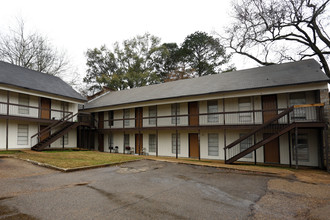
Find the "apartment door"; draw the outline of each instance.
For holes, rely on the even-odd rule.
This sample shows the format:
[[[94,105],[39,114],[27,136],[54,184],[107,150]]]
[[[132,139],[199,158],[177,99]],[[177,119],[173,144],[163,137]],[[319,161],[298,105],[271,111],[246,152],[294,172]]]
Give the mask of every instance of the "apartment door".
[[[40,138],[40,141],[42,141],[48,137],[50,136],[50,130],[49,132],[43,133]],[[40,125],[40,131],[41,131],[49,126],[45,125]]]
[[[199,148],[198,133],[190,133],[189,136],[189,157],[194,158],[199,158],[199,150],[200,152]]]
[[[198,126],[199,124],[199,115],[198,117],[199,111],[198,106],[198,102],[189,102],[188,105],[189,122],[189,125],[192,126]]]
[[[135,108],[135,127],[138,128],[142,128],[143,126],[143,108],[141,107],[137,108]]]
[[[277,164],[280,162],[279,145],[279,139],[277,138],[264,145],[264,163],[272,163]],[[271,134],[266,133],[263,135],[264,139],[267,138],[273,134]]]
[[[262,101],[263,117],[263,121],[264,123],[268,121],[277,115],[277,96],[275,95],[266,95],[262,96]]]
[[[135,134],[135,153],[140,155],[141,153],[142,155],[143,143],[143,134]]]
[[[104,152],[104,134],[99,133],[98,136],[98,151],[103,152]],[[104,127],[104,112],[99,112],[98,115],[98,129],[103,129]]]
[[[42,96],[40,101],[41,105],[41,112],[40,117],[43,119],[50,119],[51,117],[51,100],[47,98],[42,98]]]

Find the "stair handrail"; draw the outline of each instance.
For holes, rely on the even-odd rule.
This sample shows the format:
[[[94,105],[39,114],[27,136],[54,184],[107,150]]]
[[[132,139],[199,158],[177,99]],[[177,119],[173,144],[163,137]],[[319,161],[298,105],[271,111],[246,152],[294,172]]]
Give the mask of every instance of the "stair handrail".
[[[292,106],[283,111],[279,114],[275,116],[270,120],[269,120],[265,123],[261,125],[255,129],[238,139],[227,146],[224,147],[224,149],[229,149],[233,147],[239,143],[246,139],[257,132],[261,130],[270,124],[284,116],[289,113],[293,111],[294,107],[295,106]]]
[[[63,120],[73,114],[72,113],[71,111],[70,113],[66,115],[62,118],[59,120],[54,122],[47,127],[43,129],[35,134],[31,136],[31,139],[38,135],[38,137],[42,136],[40,135],[46,133],[46,130],[47,132],[50,128],[54,128],[52,127],[57,125],[55,124],[58,124],[62,122]]]

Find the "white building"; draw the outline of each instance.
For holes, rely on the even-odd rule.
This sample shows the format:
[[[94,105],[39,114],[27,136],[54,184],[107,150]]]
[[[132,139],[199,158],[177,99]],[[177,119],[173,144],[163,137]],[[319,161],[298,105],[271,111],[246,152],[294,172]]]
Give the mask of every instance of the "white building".
[[[30,148],[39,142],[48,140],[46,147],[77,147],[77,133],[75,127],[78,125],[73,122],[77,121],[78,104],[83,104],[86,100],[79,94],[63,81],[60,78],[0,61],[0,150],[8,150]],[[56,132],[61,130],[61,134],[57,134],[58,137],[53,137]],[[54,125],[52,129],[47,129],[48,125]],[[66,117],[63,121],[59,121],[64,117]],[[38,133],[44,129],[44,133]]]
[[[314,59],[297,62],[256,68],[171,82],[114,92],[109,92],[86,103],[83,111],[92,113],[97,130],[97,134],[94,142],[95,149],[102,151],[117,150],[121,153],[126,152],[133,152],[140,154],[192,158],[223,160],[228,164],[238,160],[261,163],[286,164],[296,164],[296,155],[298,155],[298,165],[315,166],[323,166],[325,158],[324,130],[326,125],[324,118],[324,108],[328,109],[328,77],[322,72],[318,63]],[[80,144],[85,142],[84,134],[79,137]]]

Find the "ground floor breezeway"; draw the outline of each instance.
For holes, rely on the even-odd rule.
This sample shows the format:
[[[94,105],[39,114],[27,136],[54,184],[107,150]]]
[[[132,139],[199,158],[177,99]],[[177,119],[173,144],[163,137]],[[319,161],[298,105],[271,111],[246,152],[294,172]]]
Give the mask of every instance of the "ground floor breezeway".
[[[158,131],[149,131],[137,132],[133,131],[104,133],[95,138],[95,149],[102,147],[101,151],[110,152],[141,154],[156,156],[165,156],[183,158],[192,158],[218,160],[225,160],[224,146],[233,142],[249,131],[243,130],[228,130],[224,131],[208,130],[162,130]],[[316,167],[321,166],[323,141],[322,140],[322,129],[300,129],[298,133],[298,148],[296,152],[294,147],[295,139],[295,132],[287,133],[257,149],[257,150],[243,157],[238,161],[274,164],[295,165],[296,153],[297,151],[299,165]],[[242,151],[248,147],[252,139],[247,139],[239,144],[238,150]],[[259,135],[258,141],[270,134],[264,133],[263,135]]]

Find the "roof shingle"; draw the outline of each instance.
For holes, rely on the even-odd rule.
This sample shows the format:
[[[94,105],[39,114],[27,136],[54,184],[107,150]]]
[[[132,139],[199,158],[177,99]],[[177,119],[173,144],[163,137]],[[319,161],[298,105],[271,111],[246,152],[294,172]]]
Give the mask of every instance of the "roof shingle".
[[[329,78],[323,73],[319,64],[313,59],[268,66],[260,67],[214,75],[204,76],[199,78],[189,79],[141,87],[127,90],[112,92],[97,98],[85,104],[84,108],[87,109],[133,103],[161,99],[165,99],[190,96],[246,90],[253,89],[272,87],[292,85],[329,81]]]
[[[85,101],[87,100],[83,97],[70,86],[61,79],[57,77],[47,74],[22,67],[1,61],[0,62],[0,83],[19,87],[37,91],[53,94],[70,98],[76,99],[81,101]]]

